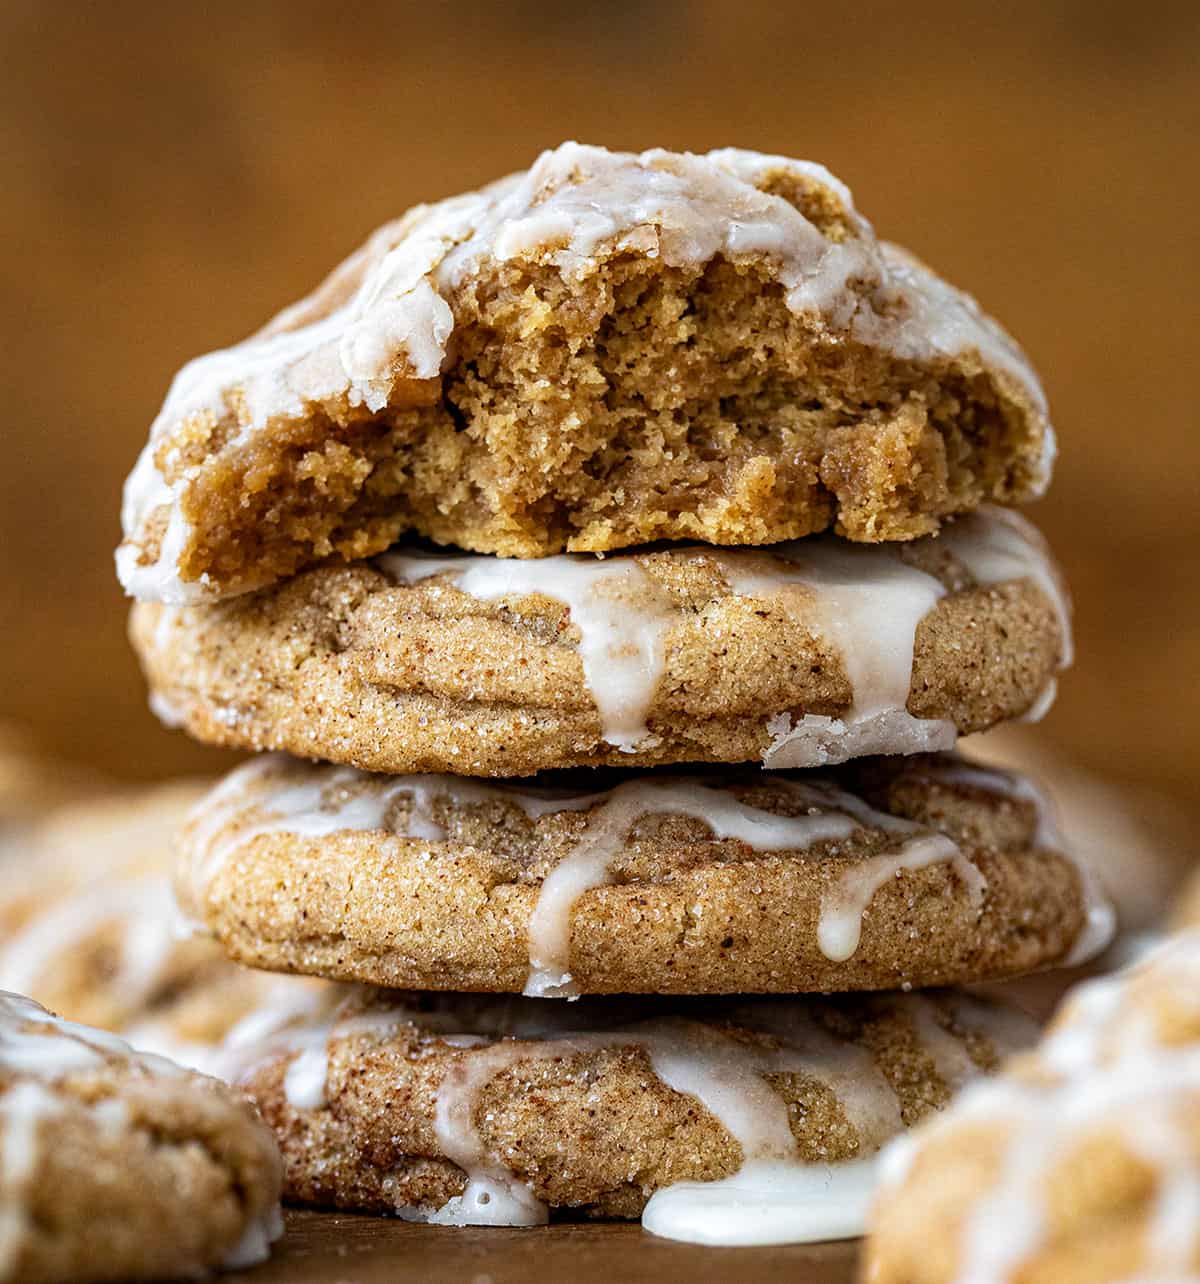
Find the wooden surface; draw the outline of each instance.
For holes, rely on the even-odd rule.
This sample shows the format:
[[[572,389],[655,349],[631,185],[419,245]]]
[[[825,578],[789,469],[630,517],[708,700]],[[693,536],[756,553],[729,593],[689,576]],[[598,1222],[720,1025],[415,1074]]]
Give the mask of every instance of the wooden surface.
[[[125,607],[111,574],[120,484],[180,363],[243,334],[311,285],[375,225],[415,201],[452,193],[529,162],[539,149],[569,136],[626,147],[742,145],[820,159],[846,180],[881,233],[905,243],[979,297],[1025,344],[1044,376],[1063,447],[1052,495],[1032,511],[1062,556],[1078,601],[1079,660],[1042,732],[1048,743],[1113,778],[1150,785],[1200,814],[1200,520],[1195,341],[1200,329],[1200,256],[1197,252],[1200,6],[1173,0],[986,3],[952,0],[813,6],[762,0],[610,0],[606,3],[420,3],[416,0],[212,0],[208,3],[45,4],[42,0],[0,0],[0,145],[6,163],[0,191],[3,460],[0,464],[0,711],[32,725],[44,745],[133,777],[218,767],[226,760],[156,726],[124,637]]]
[[[703,1284],[848,1284],[854,1279],[857,1242],[755,1249],[715,1249],[676,1243],[647,1234],[636,1224],[563,1225],[528,1229],[461,1228],[424,1226],[385,1219],[293,1211],[287,1213],[287,1229],[270,1262],[251,1271],[221,1276],[223,1284],[406,1284],[411,1281],[461,1282],[465,1284],[560,1284],[666,1284],[670,1281]]]

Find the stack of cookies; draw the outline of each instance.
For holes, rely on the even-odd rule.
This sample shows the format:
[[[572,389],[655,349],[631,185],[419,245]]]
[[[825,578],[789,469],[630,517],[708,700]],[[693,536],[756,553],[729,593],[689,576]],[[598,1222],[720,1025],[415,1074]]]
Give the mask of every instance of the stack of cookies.
[[[620,154],[568,144],[482,191],[423,207],[382,228],[314,292],[239,346],[195,360],[178,375],[126,490],[118,571],[137,603],[130,628],[160,717],[209,743],[273,752],[238,769],[200,804],[181,836],[177,894],[185,914],[237,961],[358,984],[331,1018],[289,1023],[246,1060],[243,1079],[280,1140],[290,1198],[451,1223],[537,1224],[553,1209],[636,1218],[669,1235],[745,1241],[856,1233],[878,1148],[1030,1035],[1014,1011],[951,988],[1083,959],[1106,942],[1112,917],[1084,868],[1063,851],[1037,789],[1018,775],[974,767],[950,753],[959,736],[1046,710],[1071,649],[1067,596],[1042,540],[1003,506],[1039,495],[1055,450],[1039,383],[1015,343],[969,299],[872,231],[842,185],[820,166],[746,152]]]

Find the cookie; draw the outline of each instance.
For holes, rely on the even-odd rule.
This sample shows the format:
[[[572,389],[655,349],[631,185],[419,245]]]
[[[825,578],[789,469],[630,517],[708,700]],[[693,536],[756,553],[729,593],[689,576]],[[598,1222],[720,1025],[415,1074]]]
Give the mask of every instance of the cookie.
[[[944,1284],[967,1279],[994,1284],[1106,1284],[1118,1280],[1185,1280],[1200,1272],[1200,979],[1200,932],[1183,933],[1130,969],[1075,988],[1039,1048],[989,1083],[971,1087],[943,1116],[884,1155],[885,1186],[872,1215],[864,1278],[875,1284]]]
[[[212,941],[182,938],[177,930],[169,877],[172,841],[193,806],[207,792],[204,782],[177,783],[80,802],[55,810],[0,859],[0,988],[25,993],[69,1019],[120,1033],[141,1050],[163,1053],[190,1067],[218,1073],[222,1044],[261,1033],[257,1013],[264,1007],[314,1012],[327,1002],[327,988],[307,979],[256,972],[232,964]]]
[[[723,1183],[707,1193],[737,1195],[730,1179],[771,1182],[785,1215],[787,1191],[815,1178],[834,1194],[868,1186],[863,1164],[884,1141],[945,1104],[954,1090],[1033,1037],[1033,1025],[1014,1010],[953,994],[769,1000],[583,999],[580,1003],[369,992],[349,1002],[332,1022],[295,1026],[249,1053],[240,1079],[277,1135],[284,1158],[286,1197],[296,1202],[452,1224],[540,1224],[552,1209],[605,1218],[646,1218],[668,1231],[683,1219],[672,1203],[690,1193],[685,1183]],[[826,1207],[826,1218],[852,1211]]]
[[[1059,574],[1036,530],[1012,514],[991,510],[959,520],[938,536],[903,546],[857,547],[830,537],[760,551],[680,548],[598,559],[566,557],[532,561],[394,551],[371,562],[314,569],[280,587],[229,602],[186,607],[136,605],[130,629],[160,717],[211,743],[255,749],[271,748],[382,772],[437,771],[475,775],[527,775],[555,767],[759,761],[772,769],[824,765],[859,755],[946,749],[957,737],[1017,716],[1039,717],[1053,699],[1055,674],[1071,659],[1070,606]]]
[[[446,776],[385,777],[274,756],[240,767],[199,807],[180,837],[177,894],[184,912],[242,963],[400,988],[553,994],[610,993],[790,993],[939,985],[1000,977],[1089,956],[1112,935],[1111,912],[1083,868],[1062,850],[1037,790],[1018,776],[974,768],[953,757],[869,760],[830,776],[767,774],[752,770],[692,777],[582,773],[502,786]]]
[[[1064,838],[1073,850],[1087,853],[1089,866],[1115,906],[1123,933],[1150,931],[1159,925],[1185,870],[1193,864],[1192,815],[1156,790],[1092,772],[1057,747],[1046,745],[1036,728],[1010,724],[964,743],[963,752],[974,761],[1020,770],[1034,776],[1053,803]]]
[[[978,306],[901,249],[879,242],[842,185],[819,165],[741,151],[625,154],[568,144],[485,190],[416,209],[379,230],[317,289],[243,343],[189,363],[177,376],[126,489],[118,574],[134,596],[177,602],[229,595],[271,583],[330,555],[351,560],[381,552],[407,530],[474,551],[529,558],[565,551],[608,551],[661,539],[758,546],[832,528],[860,542],[912,538],[987,500],[1008,503],[1034,498],[1047,485],[1055,446],[1040,385],[1021,350]]]
[[[204,1274],[220,1266],[243,1266],[264,1259],[279,1232],[280,1161],[275,1141],[249,1104],[219,1082],[184,1070],[165,1059],[138,1054],[116,1037],[56,1018],[28,999],[0,992],[0,1279],[33,1284],[43,1281],[157,1280]]]

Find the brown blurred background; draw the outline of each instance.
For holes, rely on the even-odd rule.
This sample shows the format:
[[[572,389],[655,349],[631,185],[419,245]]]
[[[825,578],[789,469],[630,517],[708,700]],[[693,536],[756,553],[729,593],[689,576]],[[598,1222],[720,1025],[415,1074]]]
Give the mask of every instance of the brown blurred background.
[[[1078,598],[1079,660],[1041,734],[1044,743],[1107,775],[1151,787],[1200,817],[1200,600],[1195,593],[1200,535],[1200,441],[1194,404],[1200,293],[1197,266],[1200,7],[1189,3],[902,4],[808,5],[737,0],[551,3],[79,3],[1,2],[3,182],[0,189],[4,451],[0,474],[0,715],[29,723],[44,748],[141,778],[218,765],[222,758],[156,726],[124,639],[125,606],[111,572],[120,487],[175,369],[188,357],[237,339],[310,286],[375,225],[416,200],[449,194],[528,163],[538,150],[569,136],[619,147],[740,145],[822,160],[847,181],[874,223],[973,292],[1022,339],[1044,374],[1064,448],[1055,489],[1034,513],[1061,555]]]

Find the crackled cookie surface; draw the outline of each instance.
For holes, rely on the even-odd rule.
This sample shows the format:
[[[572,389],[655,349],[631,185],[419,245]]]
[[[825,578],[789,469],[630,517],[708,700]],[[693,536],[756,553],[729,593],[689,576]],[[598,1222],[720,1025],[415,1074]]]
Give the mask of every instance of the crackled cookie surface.
[[[651,1199],[646,1225],[669,1232],[671,1201],[691,1193],[681,1184],[734,1178],[799,1182],[815,1172],[831,1198],[865,1187],[863,1164],[884,1141],[946,1103],[951,1093],[1032,1037],[1032,1026],[1014,1010],[955,994],[771,1001],[586,1000],[571,1004],[464,996],[367,994],[322,1025],[297,1025],[250,1053],[242,1080],[281,1142],[288,1199],[453,1224],[539,1224],[560,1207],[595,1217],[637,1218]]]
[[[1038,495],[1048,480],[1054,444],[1038,379],[1015,344],[978,306],[903,251],[878,241],[844,187],[819,165],[730,149],[699,156],[656,151],[633,155],[568,144],[484,190],[415,209],[380,230],[316,290],[240,345],[194,360],[178,374],[126,489],[118,573],[132,595],[174,602],[227,595],[270,583],[330,555],[351,560],[382,551],[408,530],[476,551],[519,557],[618,549],[662,538],[757,546],[832,528],[857,541],[910,539],[985,501],[1016,502]]]
[[[1181,933],[1134,967],[1072,990],[1042,1044],[986,1085],[972,1086],[942,1118],[900,1142],[883,1157],[884,1188],[873,1214],[864,1278],[874,1284],[1110,1284],[1114,1281],[1195,1279],[1200,1266],[1200,932]]]
[[[256,760],[233,773],[197,811],[181,838],[177,891],[184,911],[240,961],[263,967],[401,987],[547,994],[809,992],[980,981],[1086,956],[1108,941],[1112,915],[1083,868],[1063,851],[1035,788],[1018,776],[971,767],[955,757],[869,760],[827,777],[742,772],[691,777],[582,773],[503,785],[439,776],[385,777],[277,757]]]
[[[212,941],[182,938],[176,928],[169,873],[174,836],[208,786],[196,780],[106,796],[58,808],[11,846],[0,861],[0,988],[25,993],[66,1018],[120,1033],[141,1050],[163,1053],[184,1064],[219,1074],[222,1044],[259,1032],[256,1013],[268,1004],[276,1010],[316,1011],[327,1000],[327,988],[301,978],[257,972],[232,964]]]
[[[130,628],[161,717],[212,743],[257,749],[270,748],[379,771],[518,776],[566,766],[760,761],[773,769],[822,765],[858,756],[950,748],[957,737],[1017,716],[1037,717],[1053,698],[1055,674],[1071,660],[1070,607],[1059,573],[1037,531],[1015,515],[989,508],[913,544],[866,547],[827,537],[758,551],[681,548],[601,559],[571,556],[534,561],[393,551],[373,561],[310,571],[277,588],[216,605],[136,605]]]
[[[0,1279],[27,1283],[190,1278],[222,1266],[245,1266],[264,1258],[282,1228],[279,1216],[280,1164],[276,1143],[250,1105],[217,1081],[186,1071],[164,1059],[137,1053],[113,1035],[61,1020],[26,998],[0,991]]]

